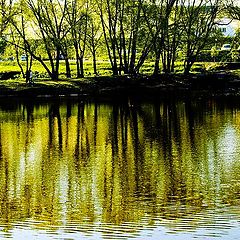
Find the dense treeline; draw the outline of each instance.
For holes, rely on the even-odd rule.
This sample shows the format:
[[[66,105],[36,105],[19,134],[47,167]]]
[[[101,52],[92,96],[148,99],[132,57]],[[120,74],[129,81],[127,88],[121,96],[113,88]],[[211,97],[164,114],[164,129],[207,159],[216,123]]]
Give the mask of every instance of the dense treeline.
[[[107,53],[113,75],[130,74],[138,74],[147,58],[151,57],[154,62],[153,74],[157,74],[161,71],[168,73],[174,72],[176,61],[180,52],[183,56],[184,66],[184,72],[188,74],[199,53],[205,46],[215,29],[216,19],[222,8],[222,0],[97,0],[20,0],[16,1],[5,0],[1,1],[1,36],[14,47],[17,60],[21,68],[23,75],[31,69],[33,60],[39,61],[51,78],[55,80],[59,78],[60,59],[64,59],[66,68],[66,77],[71,78],[70,57],[76,60],[77,77],[84,77],[84,58],[87,50],[92,54],[94,74],[97,74],[97,51],[101,48],[103,52]],[[26,67],[21,65],[19,59],[23,52],[26,56]]]

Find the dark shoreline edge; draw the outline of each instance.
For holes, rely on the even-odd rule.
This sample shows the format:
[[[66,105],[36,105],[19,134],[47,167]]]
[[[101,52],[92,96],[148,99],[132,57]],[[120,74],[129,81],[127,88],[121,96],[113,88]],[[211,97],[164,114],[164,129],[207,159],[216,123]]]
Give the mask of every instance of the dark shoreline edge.
[[[124,96],[153,97],[160,97],[165,98],[172,95],[182,97],[232,97],[240,97],[240,77],[224,72],[218,72],[216,73],[190,74],[186,76],[182,74],[161,74],[157,76],[150,76],[142,75],[132,76],[128,75],[120,76],[110,76],[88,77],[81,79],[73,79],[56,81],[56,84],[45,85],[42,80],[36,80],[33,85],[26,84],[22,87],[9,88],[4,85],[4,80],[1,81],[0,88],[0,99],[13,98],[56,98],[60,97],[83,98],[97,98],[101,97],[114,98],[120,98]],[[68,83],[66,85],[61,83]]]

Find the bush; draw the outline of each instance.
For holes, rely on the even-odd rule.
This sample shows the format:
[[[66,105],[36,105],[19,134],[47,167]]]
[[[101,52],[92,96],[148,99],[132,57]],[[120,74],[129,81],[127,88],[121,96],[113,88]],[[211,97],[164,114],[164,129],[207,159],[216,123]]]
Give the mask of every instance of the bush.
[[[210,62],[214,61],[213,57],[212,56],[211,50],[203,50],[203,52],[202,50],[198,56],[197,55],[196,61],[199,62]]]
[[[0,73],[0,80],[4,80],[17,78],[21,73],[20,71],[11,71],[7,72],[4,72]]]
[[[205,50],[201,51],[201,53],[197,56],[196,61],[199,62],[232,62],[232,61],[236,62],[240,61],[240,51],[238,50],[234,50],[230,51],[226,50],[219,50],[213,49],[215,50]]]

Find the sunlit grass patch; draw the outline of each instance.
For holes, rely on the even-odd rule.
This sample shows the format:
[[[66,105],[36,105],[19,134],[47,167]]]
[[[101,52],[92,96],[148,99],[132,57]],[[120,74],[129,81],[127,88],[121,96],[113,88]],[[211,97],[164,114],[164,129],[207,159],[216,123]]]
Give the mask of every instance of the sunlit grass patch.
[[[211,71],[220,66],[221,63],[197,62],[192,66],[191,73],[201,73],[207,71]],[[109,60],[99,58],[97,61],[97,76],[111,76],[112,74],[111,64],[110,64]],[[33,61],[32,72],[33,70],[33,77],[37,82],[39,79],[46,80],[50,78],[45,68],[37,61]],[[16,75],[15,77],[21,77],[20,69],[16,62],[17,61],[2,61],[0,64],[0,73],[15,72],[13,71],[19,72],[19,76]],[[150,75],[154,72],[154,63],[153,59],[147,59],[143,65],[140,69],[140,73]],[[93,59],[89,58],[84,61],[84,77],[91,77],[95,76],[94,73],[92,60]],[[64,60],[60,60],[59,75],[61,79],[67,80],[66,73],[66,68]],[[180,61],[175,61],[174,73],[184,73],[184,62]],[[77,78],[77,73],[76,60],[69,60],[72,78]],[[26,68],[26,62],[21,62],[24,69]],[[240,74],[240,71],[234,70],[233,74]],[[47,66],[50,68],[49,61],[46,61]],[[160,71],[164,70],[163,69],[163,65],[162,67],[160,63]]]

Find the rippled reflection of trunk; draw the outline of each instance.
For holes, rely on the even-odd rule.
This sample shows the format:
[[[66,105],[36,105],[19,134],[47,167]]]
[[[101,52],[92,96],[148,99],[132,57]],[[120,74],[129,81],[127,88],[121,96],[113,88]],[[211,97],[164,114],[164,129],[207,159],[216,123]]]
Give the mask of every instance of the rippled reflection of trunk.
[[[121,126],[120,131],[121,129],[121,134],[122,144],[121,142],[122,148],[122,156],[124,169],[123,170],[123,174],[127,175],[125,169],[129,168],[128,167],[127,149],[128,145],[128,124],[129,114],[129,110],[127,106],[122,106],[120,110],[120,122]],[[126,177],[127,179],[127,176]]]
[[[188,125],[189,133],[192,149],[193,153],[196,149],[195,141],[194,130],[195,125],[194,122],[195,113],[194,115],[195,110],[192,108],[191,101],[186,101],[185,105],[185,109],[188,121]]]
[[[1,218],[6,222],[4,223],[9,223],[10,214],[9,210],[10,205],[9,200],[9,194],[8,190],[9,184],[9,172],[8,159],[5,157],[4,159],[2,152],[2,130],[0,125],[0,167],[1,171],[3,169],[4,174],[1,178],[2,186],[3,186],[0,192],[1,194],[0,202],[1,204]]]
[[[3,160],[2,147],[2,135],[1,124],[0,127],[0,164],[2,165]],[[0,167],[0,169],[1,169],[1,168]]]
[[[30,102],[26,102],[23,106],[23,117],[25,120],[25,112],[26,110],[27,120],[28,125],[31,121],[32,123],[34,119],[33,115],[34,105],[32,101],[28,101]]]
[[[3,215],[0,216],[7,222],[9,222],[9,212],[10,208],[8,188],[9,184],[9,176],[8,165],[8,161],[9,160],[5,159],[4,164],[5,173],[4,186],[2,190],[3,191],[2,196],[3,196],[2,199],[1,203],[3,211]]]
[[[113,167],[114,165],[114,157],[117,156],[118,150],[118,107],[114,105],[113,109],[112,124],[112,134],[111,139],[112,147]]]
[[[172,118],[171,109],[169,105],[164,105],[163,115],[164,119],[163,132],[163,147],[165,164],[167,172],[167,177],[169,178],[169,182],[167,186],[169,189],[167,195],[167,196],[171,198],[171,196],[176,196],[176,190],[175,179],[175,175],[173,163],[172,158],[172,139],[171,141],[172,133],[172,123],[171,125]]]
[[[97,133],[98,127],[97,129],[98,119],[98,106],[96,103],[94,106],[94,137],[93,135],[94,139],[94,152],[96,153],[97,138]]]
[[[172,131],[173,131],[172,135],[171,140],[176,146],[177,156],[178,156],[175,161],[176,161],[179,167],[178,168],[174,167],[175,177],[173,181],[174,186],[176,186],[176,188],[174,188],[174,193],[181,197],[181,201],[185,201],[186,199],[186,183],[183,176],[184,172],[183,166],[186,159],[184,159],[182,142],[183,142],[182,136],[181,132],[180,119],[179,113],[177,109],[177,104],[179,103],[171,102],[171,123],[173,126]]]
[[[62,151],[62,126],[60,113],[59,108],[59,104],[57,103],[52,105],[49,111],[49,142],[51,146],[53,142],[54,126],[54,120],[55,116],[57,118],[58,132],[58,138],[59,150]]]
[[[113,201],[114,201],[113,197],[114,183],[115,165],[118,161],[118,131],[118,126],[117,128],[118,122],[118,108],[115,104],[113,107],[112,114],[110,117],[109,122],[110,128],[109,126],[108,133],[109,139],[111,146],[111,157],[110,159],[106,158],[105,162],[104,183],[104,200],[105,198],[104,208],[105,214],[104,212],[105,219],[111,219],[114,217],[113,214],[113,205],[114,205]],[[107,138],[106,141],[106,145],[108,141],[108,139]],[[107,151],[107,149],[104,150]]]
[[[67,119],[71,117],[72,113],[72,106],[70,101],[68,101],[67,104]]]
[[[76,143],[75,150],[75,159],[76,163],[75,164],[80,167],[80,162],[85,166],[90,155],[90,146],[88,129],[86,123],[84,114],[85,108],[84,109],[84,104],[79,104],[78,107],[77,127]]]
[[[62,157],[62,141],[63,143],[62,136],[62,125],[60,113],[60,109],[59,103],[54,103],[49,109],[49,134],[48,145],[46,149],[46,156],[43,156],[41,164],[42,178],[41,186],[42,194],[42,198],[41,203],[42,209],[45,213],[54,218],[54,211],[56,200],[58,196],[56,189],[58,188],[57,183],[58,185],[58,179],[60,172],[60,161]],[[56,132],[57,132],[57,143],[54,141]],[[57,121],[57,129],[55,129],[55,118]]]
[[[76,142],[74,154],[75,163],[76,169],[79,169],[80,151],[80,135],[81,121],[82,109],[82,105],[80,104],[78,104],[77,121]]]
[[[25,147],[24,152],[25,170],[26,172],[29,166],[29,158],[30,146],[32,142],[32,130],[34,127],[33,109],[33,104],[29,103],[26,105],[27,115],[26,136],[25,137]],[[30,204],[32,195],[31,186],[29,182],[27,174],[24,174],[25,179],[23,196],[24,200],[24,204],[26,217],[30,217],[30,211],[31,213]]]
[[[136,106],[131,106],[130,113],[131,124],[132,124],[131,128],[131,132],[133,139],[134,156],[135,160],[136,174],[136,192],[139,193],[141,192],[143,185],[141,182],[141,178],[143,173],[142,171],[144,162],[144,158],[142,154],[142,150],[140,141],[139,141],[138,122],[138,118]]]
[[[69,121],[72,114],[72,109],[71,102],[68,101],[67,103],[67,107],[66,122],[66,140],[65,145],[66,149],[68,149],[68,145],[69,133]]]

